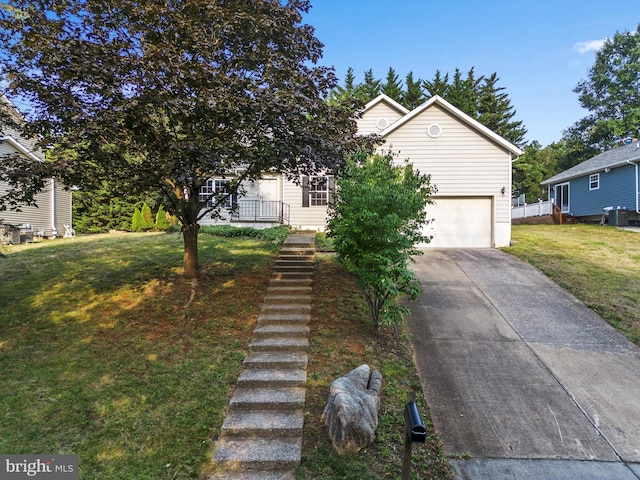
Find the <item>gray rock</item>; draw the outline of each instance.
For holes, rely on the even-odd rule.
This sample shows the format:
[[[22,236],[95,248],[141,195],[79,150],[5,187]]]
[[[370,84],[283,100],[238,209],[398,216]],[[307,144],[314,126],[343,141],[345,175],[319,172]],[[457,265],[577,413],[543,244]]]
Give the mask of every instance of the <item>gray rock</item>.
[[[377,371],[370,372],[370,367],[366,364],[360,366],[332,383],[328,400],[322,415],[322,419],[327,429],[334,448],[340,455],[357,452],[374,441],[378,421],[378,412],[380,404],[380,395],[382,383],[382,375]]]

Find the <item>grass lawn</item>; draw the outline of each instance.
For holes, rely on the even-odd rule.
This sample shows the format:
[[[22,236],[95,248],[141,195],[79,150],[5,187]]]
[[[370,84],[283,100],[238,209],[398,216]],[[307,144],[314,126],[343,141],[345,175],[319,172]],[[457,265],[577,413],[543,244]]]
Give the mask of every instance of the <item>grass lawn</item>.
[[[579,224],[577,225],[528,225],[514,226],[512,230],[512,247],[502,249],[532,264],[595,311],[634,342],[640,346],[640,233],[625,231],[618,228]]]
[[[253,238],[223,238],[200,234],[199,255],[202,276],[196,283],[182,280],[182,240],[179,234],[98,235],[1,248],[0,265],[0,452],[18,454],[51,453],[79,455],[80,479],[199,479],[208,469],[212,446],[227,411],[229,395],[239,375],[277,252],[272,243]],[[297,476],[302,479],[399,478],[402,437],[402,409],[408,392],[420,390],[405,337],[376,336],[366,321],[368,312],[352,278],[341,270],[331,258],[318,260],[311,339],[303,460]],[[381,371],[386,379],[377,441],[361,455],[339,458],[332,452],[318,421],[332,380],[364,362]],[[422,478],[452,478],[434,434],[426,447],[414,447],[414,471]],[[417,397],[427,420],[429,415],[422,396]]]

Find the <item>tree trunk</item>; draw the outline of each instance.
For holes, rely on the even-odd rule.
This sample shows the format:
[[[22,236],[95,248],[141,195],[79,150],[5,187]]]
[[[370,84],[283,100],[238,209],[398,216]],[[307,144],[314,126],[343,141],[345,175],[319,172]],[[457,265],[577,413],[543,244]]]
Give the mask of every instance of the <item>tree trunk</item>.
[[[185,225],[183,225],[182,230],[184,241],[184,272],[183,274],[184,278],[189,279],[197,278],[198,274],[198,234],[200,227],[200,225],[196,223]]]

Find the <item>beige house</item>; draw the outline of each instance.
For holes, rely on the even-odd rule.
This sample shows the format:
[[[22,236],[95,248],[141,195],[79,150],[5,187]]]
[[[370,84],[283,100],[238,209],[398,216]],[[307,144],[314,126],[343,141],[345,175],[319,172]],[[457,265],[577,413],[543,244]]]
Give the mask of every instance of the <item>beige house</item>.
[[[34,237],[51,238],[64,235],[67,231],[72,229],[72,193],[64,189],[62,183],[54,178],[49,178],[46,183],[45,189],[36,196],[37,207],[29,206],[22,206],[20,212],[8,210],[0,213],[0,243],[17,243],[30,240]],[[32,142],[24,139],[14,130],[5,126],[0,126],[0,169],[4,157],[19,154],[35,162],[43,161],[42,154],[36,150]],[[19,115],[16,109],[3,95],[0,99],[0,108],[8,109],[12,115]],[[0,195],[6,191],[8,187],[7,183],[0,182]],[[19,229],[7,228],[7,224]]]
[[[509,245],[511,232],[510,203],[512,162],[523,152],[437,95],[411,112],[385,95],[381,95],[366,105],[362,116],[357,120],[359,131],[362,135],[376,133],[386,141],[378,150],[394,153],[399,164],[407,160],[420,172],[431,174],[431,181],[437,188],[437,193],[433,198],[436,203],[427,208],[428,216],[434,220],[425,227],[425,233],[432,236],[432,241],[424,246],[447,248],[500,247]],[[297,228],[323,230],[327,220],[327,206],[331,199],[333,178],[329,176],[306,177],[298,184],[273,175],[257,182],[246,190],[258,203],[264,198],[275,198],[286,216],[277,220]],[[269,188],[262,186],[266,180]]]

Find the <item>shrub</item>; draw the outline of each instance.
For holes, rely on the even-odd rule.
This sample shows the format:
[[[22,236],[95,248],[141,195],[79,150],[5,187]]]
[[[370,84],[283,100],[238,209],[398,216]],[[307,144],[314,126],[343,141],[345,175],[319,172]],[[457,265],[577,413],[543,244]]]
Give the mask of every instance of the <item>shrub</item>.
[[[359,284],[363,289],[375,326],[399,324],[408,311],[397,299],[404,294],[414,300],[420,292],[420,284],[408,267],[408,260],[422,252],[415,248],[415,244],[429,241],[429,237],[422,234],[423,226],[427,223],[425,206],[434,202],[429,197],[436,191],[430,182],[430,176],[413,170],[412,165],[394,166],[391,154],[371,156],[361,162],[351,159],[347,161],[344,172],[338,177],[334,198],[329,210],[328,236],[334,239],[334,247],[338,259],[347,270],[357,275]]]
[[[136,232],[140,232],[144,230],[144,226],[145,224],[144,219],[140,210],[136,207],[133,214],[131,224],[131,231]]]
[[[167,215],[162,205],[160,205],[156,214],[155,222],[154,226],[156,230],[161,231],[166,231],[169,226],[169,222],[167,218]]]

